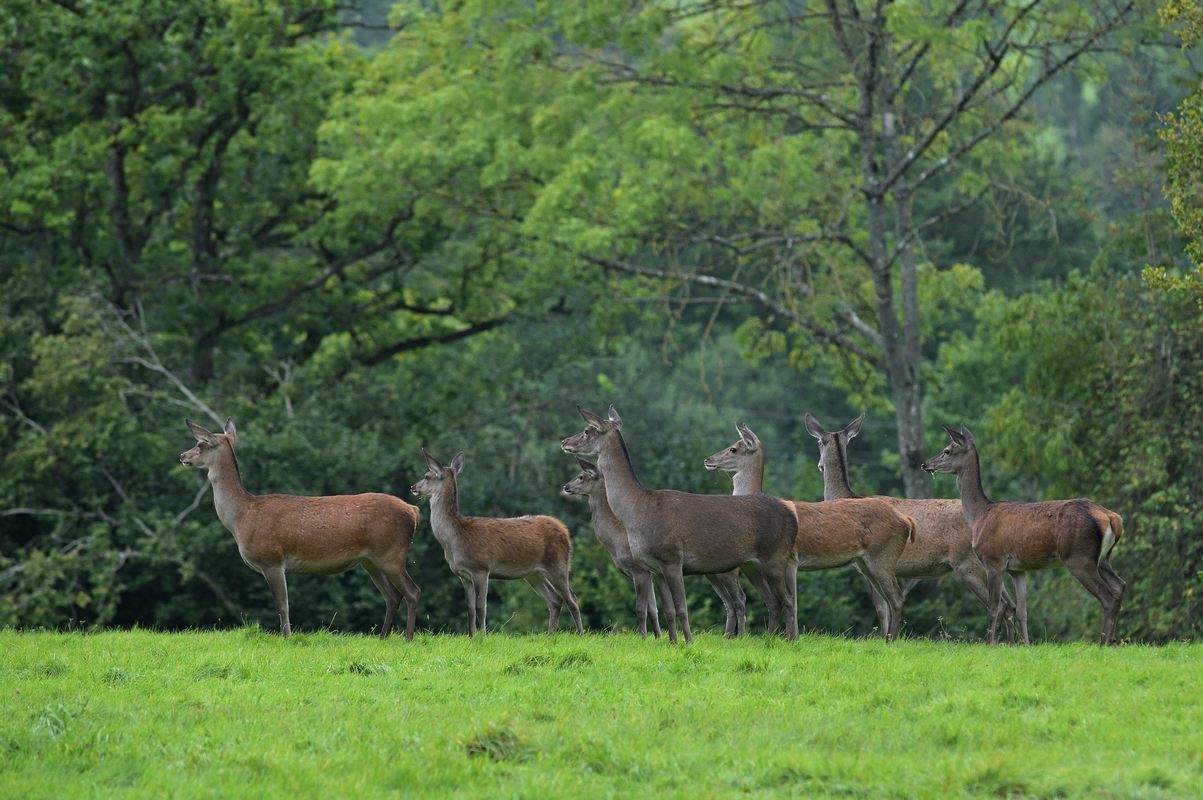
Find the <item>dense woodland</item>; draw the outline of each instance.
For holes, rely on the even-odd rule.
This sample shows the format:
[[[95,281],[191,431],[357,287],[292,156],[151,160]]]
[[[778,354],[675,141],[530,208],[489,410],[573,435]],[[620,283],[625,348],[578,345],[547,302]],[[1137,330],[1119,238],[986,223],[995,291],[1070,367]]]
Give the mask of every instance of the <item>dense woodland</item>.
[[[767,446],[766,491],[796,499],[821,499],[816,445],[801,426],[805,411],[834,428],[867,411],[865,430],[851,445],[852,484],[862,493],[956,496],[955,481],[917,468],[946,441],[940,425],[965,423],[978,435],[987,492],[1005,500],[1089,496],[1124,516],[1127,531],[1112,561],[1129,586],[1119,634],[1141,642],[1203,635],[1203,100],[1193,43],[1203,32],[1203,16],[1193,3],[943,0],[745,0],[344,4],[326,0],[7,0],[0,24],[0,624],[28,627],[277,625],[269,592],[216,518],[203,474],[179,466],[178,454],[193,445],[184,417],[218,430],[228,415],[238,421],[241,473],[252,492],[407,494],[424,469],[421,445],[445,460],[466,451],[459,498],[467,514],[556,514],[574,531],[573,583],[589,627],[631,627],[634,594],[590,533],[587,507],[558,496],[577,465],[557,444],[582,426],[574,405],[619,407],[635,466],[646,485],[725,494],[731,481],[701,465],[746,422]],[[380,624],[382,601],[365,574],[291,579],[293,627],[367,631]],[[802,629],[865,634],[876,620],[860,578],[849,569],[798,576]],[[948,580],[919,584],[908,597],[904,635],[979,639],[986,615],[966,588]],[[1032,635],[1073,640],[1098,630],[1098,605],[1062,570],[1030,580]],[[422,588],[421,626],[463,632],[462,589],[446,567],[424,510],[410,571]],[[493,582],[493,627],[539,631],[544,603],[523,583]],[[689,579],[694,625],[721,624],[721,606],[702,579]]]

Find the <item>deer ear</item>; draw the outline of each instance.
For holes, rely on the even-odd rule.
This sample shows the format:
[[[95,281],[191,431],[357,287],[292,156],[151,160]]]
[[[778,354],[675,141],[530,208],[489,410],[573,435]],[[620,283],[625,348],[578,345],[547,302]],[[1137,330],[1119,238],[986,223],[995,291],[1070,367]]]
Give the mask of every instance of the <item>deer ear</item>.
[[[441,474],[443,468],[439,461],[423,447],[421,450],[423,456],[428,466]]]
[[[579,405],[577,405],[578,412],[585,421],[591,426],[599,430],[604,430],[604,422],[601,418]]]
[[[847,425],[844,430],[849,440],[856,437],[860,432],[865,418],[865,414],[863,411],[858,417]]]
[[[211,446],[216,446],[217,441],[213,434],[204,428],[186,419],[186,425],[197,441],[202,442]]]
[[[760,441],[754,432],[744,424],[738,424],[736,426],[742,440],[752,449],[757,449],[760,445]]]
[[[952,439],[952,440],[958,444],[965,444],[965,439],[961,433],[946,426],[942,426],[946,432]]]
[[[462,473],[464,467],[465,455],[463,451],[459,451],[453,458],[451,462],[450,467],[457,475]]]
[[[817,440],[822,441],[822,437],[826,432],[817,420],[808,411],[804,417],[804,426],[808,433]]]
[[[973,444],[975,443],[975,439],[973,435],[967,427],[962,424],[960,432],[962,436],[967,443]]]
[[[615,430],[622,430],[622,421],[613,404],[610,404],[608,410],[608,420],[612,425]]]
[[[230,440],[232,444],[236,443],[237,437],[237,431],[232,417],[226,420],[224,427],[224,432]]]
[[[579,457],[576,458],[578,464],[584,473],[594,476],[600,475],[600,473],[596,465],[589,461]]]

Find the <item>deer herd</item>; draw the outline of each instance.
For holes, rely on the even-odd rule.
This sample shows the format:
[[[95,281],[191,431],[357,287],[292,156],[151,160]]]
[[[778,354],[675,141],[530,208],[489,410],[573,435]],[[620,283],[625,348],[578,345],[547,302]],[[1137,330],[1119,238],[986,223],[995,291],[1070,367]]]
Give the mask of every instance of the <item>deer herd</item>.
[[[1001,623],[1010,642],[1018,635],[1027,645],[1026,572],[1063,565],[1099,602],[1105,614],[1100,643],[1112,643],[1125,585],[1109,562],[1124,529],[1120,516],[1087,499],[1022,503],[989,500],[982,487],[976,440],[966,428],[946,429],[952,442],[921,467],[928,473],[955,473],[962,500],[862,497],[848,483],[847,447],[860,432],[864,414],[839,431],[828,432],[808,413],[804,427],[818,442],[825,499],[815,502],[785,500],[762,493],[765,454],[758,436],[742,424],[736,441],[703,461],[704,468],[732,473],[732,495],[710,495],[646,488],[634,473],[618,413],[611,405],[603,418],[577,406],[586,427],[560,443],[565,452],[576,455],[581,472],[562,487],[561,495],[588,501],[595,535],[635,590],[637,628],[642,635],[661,635],[657,591],[670,641],[692,640],[684,577],[705,575],[725,605],[727,636],[745,633],[747,601],[740,575],[746,576],[765,604],[768,630],[797,639],[796,572],[854,566],[866,581],[884,638],[891,641],[898,635],[906,593],[916,580],[955,574],[987,607],[987,641],[997,643]],[[408,553],[420,520],[418,507],[383,493],[315,497],[250,494],[242,483],[235,451],[238,435],[231,419],[218,434],[185,420],[197,446],[179,455],[182,465],[206,468],[218,518],[234,537],[244,563],[264,576],[272,593],[284,636],[291,634],[286,574],[337,574],[361,565],[386,601],[381,637],[389,635],[402,600],[406,603],[406,640],[414,636],[420,590],[407,571]],[[548,633],[555,632],[565,603],[578,633],[584,632],[579,606],[569,581],[572,540],[564,522],[547,515],[502,518],[463,516],[456,486],[466,460],[459,451],[446,466],[423,448],[426,472],[410,491],[430,501],[430,527],[465,592],[469,635],[486,632],[488,579],[524,579],[548,604]],[[1012,577],[1014,597],[1004,587],[1004,573]]]

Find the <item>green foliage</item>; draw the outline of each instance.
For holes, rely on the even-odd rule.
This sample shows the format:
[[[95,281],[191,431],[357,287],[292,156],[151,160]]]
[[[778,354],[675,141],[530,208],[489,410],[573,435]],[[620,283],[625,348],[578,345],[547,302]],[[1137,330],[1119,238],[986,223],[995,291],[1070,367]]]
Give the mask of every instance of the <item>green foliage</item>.
[[[631,635],[442,637],[420,636],[411,643],[317,633],[285,640],[252,632],[158,634],[135,631],[85,635],[0,633],[0,682],[10,694],[0,726],[0,791],[7,796],[244,794],[248,785],[261,797],[415,795],[497,796],[722,795],[790,796],[1189,796],[1197,785],[1203,736],[1197,725],[1203,702],[1192,690],[1203,660],[1199,645],[1102,648],[1082,644],[1013,648],[902,640],[894,644],[804,635],[797,644],[757,638],[734,641],[704,634],[682,649]],[[46,672],[40,666],[52,650],[67,670]],[[1020,727],[1025,735],[999,736],[1000,719]]]

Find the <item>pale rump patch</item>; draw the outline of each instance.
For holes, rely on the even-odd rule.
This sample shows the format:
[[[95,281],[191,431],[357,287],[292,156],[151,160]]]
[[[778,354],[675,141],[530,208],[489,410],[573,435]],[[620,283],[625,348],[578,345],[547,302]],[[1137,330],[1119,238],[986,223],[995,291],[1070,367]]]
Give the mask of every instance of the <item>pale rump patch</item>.
[[[1112,549],[1115,544],[1115,535],[1111,525],[1107,524],[1103,532],[1103,539],[1098,560],[1099,564],[1108,558]]]

